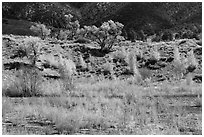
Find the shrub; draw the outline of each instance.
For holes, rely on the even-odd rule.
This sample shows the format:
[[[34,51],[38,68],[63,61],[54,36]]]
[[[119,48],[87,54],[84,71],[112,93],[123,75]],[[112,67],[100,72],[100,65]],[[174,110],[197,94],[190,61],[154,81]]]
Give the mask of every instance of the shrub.
[[[33,24],[30,28],[30,30],[34,32],[40,37],[43,39],[44,39],[48,36],[50,35],[51,30],[47,28],[46,27],[44,24],[36,23],[35,26]]]
[[[66,16],[67,21],[66,30],[67,28],[70,32],[71,30],[71,32],[68,38],[71,39],[73,39],[77,32],[77,31],[80,27],[79,21],[78,20],[72,21],[71,21],[73,17],[70,13],[69,15]]]
[[[198,67],[198,63],[194,55],[193,50],[192,48],[189,54],[188,52],[187,64],[185,65],[187,65],[186,68],[186,72],[187,74],[186,79],[186,83],[187,85],[191,85],[192,81],[192,74],[191,73]]]
[[[26,57],[27,57],[30,62],[30,64],[26,65],[21,65],[19,70],[16,76],[15,81],[12,82],[10,86],[6,89],[6,91],[5,95],[10,96],[38,96],[40,93],[40,91],[38,87],[39,86],[39,82],[41,77],[39,73],[37,68],[35,67],[38,55],[39,42],[39,38],[30,37],[30,38],[25,39],[24,44],[22,44],[23,50]]]
[[[107,62],[102,66],[102,71],[103,69],[104,73],[109,73],[112,77],[114,72],[112,63]]]
[[[26,52],[26,56],[29,60],[30,61],[32,66],[35,66],[36,64],[37,59],[39,55],[39,49],[40,47],[39,38],[31,37],[24,40],[26,41],[24,41]]]
[[[21,70],[18,71],[16,75],[12,78],[12,81],[10,78],[10,81],[4,81],[7,85],[2,89],[3,91],[3,95],[13,97],[26,97],[37,96],[41,95],[41,91],[39,87],[39,86],[41,82],[41,77],[39,73],[36,69],[33,68],[21,67]]]
[[[27,56],[26,47],[24,44],[19,44],[19,45],[14,47],[11,52],[12,52],[11,57],[11,58],[15,58],[18,57],[22,58],[26,56]]]
[[[61,55],[60,56],[59,71],[61,79],[62,79],[63,85],[65,89],[66,92],[67,90],[70,91],[73,87],[74,86],[73,81],[73,74],[77,73],[76,72],[76,67],[73,61],[69,60],[63,59]]]
[[[127,53],[124,47],[121,47],[121,49],[123,50],[114,52],[113,57],[113,59],[123,61],[127,58]]]
[[[40,55],[39,58],[41,60],[42,64],[45,68],[51,68],[58,69],[59,63],[55,58],[53,55],[49,54],[45,55],[44,53],[44,55]]]
[[[174,58],[173,63],[174,69],[173,70],[175,74],[176,78],[181,78],[183,74],[184,70],[184,64],[181,60],[181,59],[178,47],[177,46],[176,44],[174,47]]]
[[[41,77],[37,69],[33,68],[29,68],[25,67],[21,69],[19,73],[19,85],[18,85],[22,92],[23,92],[23,96],[37,96],[41,95],[39,85],[41,82]]]
[[[198,65],[198,63],[194,55],[193,49],[191,49],[190,53],[188,55],[188,65],[190,66],[191,65],[197,67]]]
[[[150,70],[146,68],[141,68],[139,71],[143,80],[147,79],[151,79],[152,74],[151,70]]]
[[[11,51],[10,58],[12,58],[12,59],[17,57],[21,58],[26,57],[30,58],[29,57],[33,56],[34,53],[37,52],[39,44],[40,39],[37,37],[28,37],[23,40],[25,41],[17,40],[16,41],[17,45],[13,45],[12,43],[12,46]]]
[[[68,35],[69,31],[65,30],[66,31],[60,30],[58,37],[59,40],[67,40]]]
[[[128,60],[129,64],[128,62],[129,68],[130,73],[131,73],[135,76],[133,77],[137,79],[137,81],[141,81],[141,77],[142,78],[140,73],[139,72],[138,68],[137,67],[137,61],[134,53],[132,52],[130,52],[128,56]]]
[[[79,29],[80,25],[78,20],[73,21],[73,16],[70,14],[66,15],[65,16],[65,26],[63,28],[65,29],[61,29],[61,30],[57,32],[52,32],[54,33],[58,33],[57,36],[58,39],[61,40],[70,40],[75,39],[76,34],[77,36],[77,32]]]
[[[175,65],[181,64],[180,55],[179,50],[177,45],[174,45],[174,52],[173,50],[174,54],[174,61]]]
[[[152,51],[151,55],[152,59],[157,60],[157,62],[160,58],[160,54],[157,48],[158,47],[154,47],[154,49]]]
[[[87,68],[87,65],[83,58],[81,54],[79,56],[79,60],[78,65],[82,70]]]
[[[77,31],[78,35],[80,35],[93,41],[94,41],[99,44],[101,51],[110,51],[110,50],[115,43],[119,42],[120,37],[117,37],[122,33],[122,29],[124,25],[118,22],[115,22],[111,20],[107,21],[109,22],[104,22],[99,28],[93,25],[94,26],[85,26],[79,30]]]

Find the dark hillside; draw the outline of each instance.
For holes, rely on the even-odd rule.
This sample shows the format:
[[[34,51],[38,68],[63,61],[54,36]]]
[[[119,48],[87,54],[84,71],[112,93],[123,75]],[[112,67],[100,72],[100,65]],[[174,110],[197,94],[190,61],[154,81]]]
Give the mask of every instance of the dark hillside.
[[[69,14],[69,13],[73,15],[75,20],[79,20],[81,27],[85,25],[93,25],[100,26],[104,22],[110,20],[121,22],[124,26],[123,30],[128,39],[134,38],[133,33],[138,33],[142,30],[147,35],[152,35],[156,33],[160,33],[167,29],[173,29],[184,24],[190,24],[192,25],[197,24],[202,25],[202,2],[62,2],[38,3],[32,2],[34,3],[3,3],[2,9],[3,11],[3,18],[20,19],[28,20],[34,22],[40,22],[45,24],[51,26],[58,28],[65,28],[65,20],[64,15]],[[5,31],[5,26],[3,26],[3,34]]]
[[[155,3],[150,2],[142,3],[138,2],[132,3],[93,3],[85,5],[81,10],[82,17],[81,24],[85,24],[87,25],[94,24],[99,25],[103,22],[111,19],[115,21],[118,21],[124,24],[127,31],[129,31],[129,29],[133,29],[136,31],[143,30],[147,33],[158,30],[169,29],[178,25],[185,23],[197,23],[202,24],[202,4],[200,3],[185,2],[185,3],[180,2]],[[100,8],[103,7],[103,9]]]

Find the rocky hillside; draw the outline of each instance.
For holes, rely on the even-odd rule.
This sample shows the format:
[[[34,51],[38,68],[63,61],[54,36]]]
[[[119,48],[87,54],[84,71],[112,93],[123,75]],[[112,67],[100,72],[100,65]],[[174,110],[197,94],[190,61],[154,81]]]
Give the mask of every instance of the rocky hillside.
[[[187,39],[183,39],[175,41],[167,42],[151,42],[153,43],[136,41],[136,42],[123,41],[118,45],[114,47],[113,51],[108,54],[102,54],[98,48],[92,43],[86,44],[74,43],[74,41],[66,41],[40,40],[39,56],[36,64],[39,69],[45,77],[55,78],[59,78],[58,68],[57,65],[59,61],[59,57],[62,56],[64,59],[73,61],[75,65],[77,70],[76,77],[96,77],[113,78],[112,75],[120,79],[125,79],[131,76],[129,69],[128,55],[131,51],[135,51],[135,55],[137,59],[137,66],[143,78],[143,79],[150,78],[154,81],[161,81],[166,80],[173,81],[176,77],[177,71],[174,64],[174,47],[176,44],[179,48],[180,56],[184,62],[188,58],[190,50],[192,49],[196,59],[199,65],[193,73],[193,78],[199,83],[201,79],[202,69],[202,49],[197,40]],[[13,70],[18,69],[21,64],[28,65],[30,64],[28,59],[19,53],[21,45],[25,42],[26,36],[3,35],[3,62],[5,70]],[[188,73],[185,66],[183,69],[178,72],[184,74],[181,78],[185,78],[185,74]]]

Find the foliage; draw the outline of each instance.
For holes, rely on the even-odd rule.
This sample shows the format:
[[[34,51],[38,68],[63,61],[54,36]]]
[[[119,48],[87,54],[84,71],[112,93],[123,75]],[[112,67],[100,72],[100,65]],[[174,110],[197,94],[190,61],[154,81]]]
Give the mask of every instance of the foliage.
[[[156,31],[167,29],[174,27],[178,25],[183,25],[183,23],[196,23],[202,24],[201,20],[202,14],[202,3],[198,2],[174,3],[165,2],[161,3],[153,3],[149,2],[145,3],[114,2],[84,2],[80,3],[60,2],[2,2],[2,14],[3,18],[23,19],[34,22],[40,22],[47,25],[52,26],[56,28],[66,28],[66,19],[65,15],[72,14],[74,19],[80,21],[81,25],[91,25],[93,24],[97,26],[101,23],[110,19],[116,20],[123,23],[126,27],[125,28],[127,32],[130,28],[134,28],[135,31],[144,30],[146,34],[151,35]]]
[[[175,26],[179,25],[183,25],[184,22],[189,23],[194,23],[199,22],[201,25],[202,11],[202,4],[199,2],[189,3],[191,2],[181,3],[180,2],[174,3],[165,2],[161,3],[156,3],[158,2],[153,3],[149,2],[145,3],[139,3],[119,2],[115,3],[115,2],[98,2],[94,3],[89,3],[82,7],[81,10],[82,17],[83,17],[81,21],[82,25],[88,25],[93,24],[98,25],[108,19],[112,19],[117,20],[121,22],[125,25],[125,29],[128,33],[131,27],[138,32],[143,29],[147,35],[153,35],[152,32],[168,29]],[[127,39],[131,39],[131,35],[129,35]],[[131,34],[135,32],[130,32]],[[132,39],[134,38],[133,34]]]
[[[122,29],[124,25],[118,22],[115,22],[111,20],[107,21],[109,22],[104,22],[99,28],[94,25],[92,26],[85,26],[78,31],[78,35],[82,35],[82,36],[98,43],[102,51],[110,51],[110,50],[115,43],[119,41],[119,40],[118,36],[122,33]]]
[[[34,27],[33,24],[30,28],[30,30],[34,32],[40,37],[43,39],[44,39],[48,36],[50,35],[51,30],[46,28],[46,26],[44,24],[36,23]]]
[[[78,28],[79,30],[80,25],[78,20],[73,21],[73,16],[70,14],[66,15],[65,16],[65,26],[63,30],[62,28],[59,32],[58,37],[59,40],[73,40],[71,39],[75,38]]]
[[[65,14],[66,24],[65,28],[68,30],[69,30],[70,34],[69,32],[68,39],[74,39],[72,38],[76,35],[78,28],[79,30],[80,25],[78,20],[73,21],[73,16],[70,14],[66,15]]]
[[[40,22],[44,24],[58,28],[65,28],[66,24],[66,19],[64,15],[71,14],[75,16],[73,17],[78,19],[80,18],[80,14],[76,9],[71,7],[69,3],[63,2],[65,3],[53,2],[3,2],[2,4],[3,18],[7,18],[20,19],[28,20],[34,22]]]

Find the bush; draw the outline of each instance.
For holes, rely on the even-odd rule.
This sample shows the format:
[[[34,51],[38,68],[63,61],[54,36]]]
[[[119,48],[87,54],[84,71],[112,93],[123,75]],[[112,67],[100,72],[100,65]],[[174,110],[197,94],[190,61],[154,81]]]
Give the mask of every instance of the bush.
[[[151,57],[154,61],[155,60],[159,61],[160,59],[160,54],[157,48],[158,47],[154,47],[151,51]]]
[[[115,22],[111,20],[107,21],[109,22],[104,22],[99,28],[93,25],[94,26],[85,26],[76,32],[80,36],[82,36],[91,40],[94,41],[99,44],[101,51],[110,51],[110,50],[115,43],[119,42],[119,39],[121,39],[121,37],[117,37],[122,34],[122,29],[124,25],[118,22]]]
[[[146,68],[142,68],[139,70],[139,74],[140,73],[143,80],[150,79],[151,79],[152,75],[152,74],[151,70],[150,70]]]
[[[108,62],[106,62],[102,67],[103,72],[106,74],[110,74],[112,77],[114,74],[114,72],[112,63]]]
[[[30,30],[34,32],[40,37],[43,39],[44,39],[48,36],[50,35],[51,30],[47,28],[46,27],[44,24],[36,23],[35,26],[33,24],[30,28]]]
[[[70,14],[66,15],[65,14],[66,22],[66,27],[65,27],[68,31],[67,33],[66,31],[67,37],[70,41],[71,40],[75,37],[73,36],[76,36],[77,32],[78,29],[79,31],[80,25],[78,20],[72,21],[73,20],[73,16]]]
[[[80,25],[78,20],[73,21],[73,16],[70,14],[64,16],[65,18],[65,27],[64,25],[63,29],[56,31],[56,29],[53,29],[53,33],[52,35],[58,39],[61,40],[71,40],[75,39],[76,34],[77,36],[77,32],[79,29]]]
[[[66,31],[60,30],[58,37],[59,40],[67,40],[68,34],[67,35],[68,31]]]
[[[118,51],[114,52],[113,57],[113,59],[119,61],[117,60],[121,61],[125,61],[127,57],[127,53],[124,47],[120,47],[123,49],[120,51]]]
[[[132,52],[130,52],[128,56],[128,61],[129,69],[130,73],[134,75],[134,78],[138,79],[137,80],[137,81],[141,81],[142,77],[139,71],[137,66],[137,62],[135,54]]]
[[[198,67],[198,62],[194,55],[194,52],[192,48],[191,50],[188,54],[188,65],[190,66],[191,65],[197,67]]]
[[[42,64],[45,68],[51,68],[58,69],[59,68],[58,65],[59,67],[59,62],[57,61],[53,55],[49,54],[45,55],[44,53],[44,55],[40,55],[39,58],[41,60]]]
[[[37,69],[25,67],[22,67],[12,79],[12,81],[10,78],[10,81],[4,81],[5,83],[3,84],[8,84],[2,89],[3,91],[3,95],[13,97],[24,97],[39,96],[41,95],[41,91],[39,86],[41,82],[41,77]]]
[[[73,81],[73,74],[77,73],[76,72],[76,67],[73,61],[69,60],[66,60],[61,57],[61,54],[60,56],[59,71],[61,79],[62,80],[65,91],[70,91],[73,87],[74,86]]]
[[[87,65],[83,58],[81,54],[79,56],[78,67],[83,70],[87,69]]]
[[[34,67],[36,64],[37,59],[39,55],[39,49],[40,47],[39,38],[31,37],[26,39],[25,38],[24,45],[25,43],[26,56],[29,60],[32,66]]]
[[[21,65],[17,75],[16,74],[15,80],[10,83],[5,90],[5,95],[10,96],[38,96],[40,93],[40,91],[38,87],[39,85],[40,78],[41,78],[37,68],[35,67],[38,55],[39,43],[39,38],[30,37],[30,38],[25,39],[24,43],[20,46],[22,48],[17,49],[19,52],[23,50],[24,56],[21,57],[27,57],[30,62],[30,64],[24,65],[23,64]]]
[[[41,77],[37,69],[33,68],[28,68],[24,67],[26,68],[22,68],[19,73],[19,85],[23,94],[23,96],[37,96],[41,95],[39,85],[41,83],[40,78],[41,80]]]

